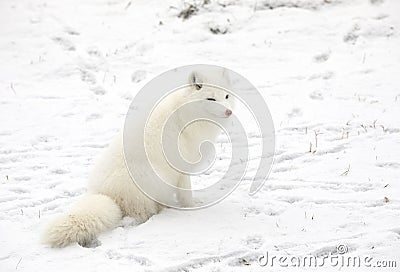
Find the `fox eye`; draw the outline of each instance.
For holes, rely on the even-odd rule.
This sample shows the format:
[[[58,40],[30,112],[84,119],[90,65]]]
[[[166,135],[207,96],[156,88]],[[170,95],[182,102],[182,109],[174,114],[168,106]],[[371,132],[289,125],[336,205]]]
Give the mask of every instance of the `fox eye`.
[[[225,99],[228,99],[229,98],[229,94],[228,93],[225,97]]]
[[[200,90],[202,88],[202,84],[196,83],[194,83],[194,87],[195,85],[196,90]]]

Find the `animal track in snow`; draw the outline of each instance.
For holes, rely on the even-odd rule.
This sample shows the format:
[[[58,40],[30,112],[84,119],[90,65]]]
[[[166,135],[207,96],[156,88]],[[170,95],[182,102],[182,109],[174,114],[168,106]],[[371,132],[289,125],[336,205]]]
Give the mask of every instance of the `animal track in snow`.
[[[52,40],[61,46],[64,50],[69,51],[75,51],[76,49],[75,45],[69,40],[68,39],[56,36],[57,37],[53,37]]]

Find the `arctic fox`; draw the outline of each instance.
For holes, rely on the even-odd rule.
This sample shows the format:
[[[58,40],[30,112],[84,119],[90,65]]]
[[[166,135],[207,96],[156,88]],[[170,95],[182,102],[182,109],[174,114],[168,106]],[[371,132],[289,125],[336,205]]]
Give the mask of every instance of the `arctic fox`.
[[[98,234],[111,229],[125,216],[132,217],[139,222],[143,222],[159,212],[163,206],[154,201],[141,192],[132,180],[124,161],[123,148],[123,135],[119,133],[97,161],[89,179],[88,192],[69,212],[57,218],[47,226],[44,235],[44,241],[52,247],[63,247],[76,242],[82,246],[88,247],[96,245]],[[184,104],[194,100],[206,101],[207,110],[220,112],[211,112],[227,121],[232,113],[233,101],[232,95],[222,89],[215,88],[203,83],[210,82],[215,85],[229,86],[229,79],[224,70],[221,73],[206,77],[195,72],[190,75],[188,80],[189,85],[166,97],[156,108],[148,124],[146,135],[145,147],[152,165],[162,179],[174,186],[186,189],[191,189],[190,176],[177,171],[168,164],[163,155],[161,144],[159,140],[162,132],[162,126],[172,111]],[[221,132],[220,127],[205,121],[198,121],[189,130],[184,130],[180,136],[179,142],[182,155],[186,160],[196,162],[201,156],[199,152],[200,143],[205,139],[215,140]],[[190,190],[177,197],[179,201],[190,205],[192,198]],[[216,102],[224,106],[224,111],[219,107],[214,107]]]

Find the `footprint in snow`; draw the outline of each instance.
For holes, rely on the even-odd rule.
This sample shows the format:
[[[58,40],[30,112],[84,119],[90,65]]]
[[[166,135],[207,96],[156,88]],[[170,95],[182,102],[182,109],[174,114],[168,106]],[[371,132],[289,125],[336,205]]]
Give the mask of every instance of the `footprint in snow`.
[[[72,28],[68,27],[67,26],[64,30],[68,35],[77,36],[81,34],[76,30]]]
[[[95,86],[90,89],[94,94],[99,95],[104,95],[106,94],[106,90],[103,87],[99,86]]]
[[[147,75],[146,71],[142,70],[136,70],[136,71],[132,73],[131,77],[131,81],[135,83],[138,83],[144,80],[147,76]]]
[[[327,52],[323,52],[314,56],[313,58],[315,62],[319,63],[326,62],[330,57],[331,52],[329,51],[325,51]]]
[[[53,36],[52,40],[61,46],[64,50],[69,51],[75,51],[76,49],[75,45],[69,40],[61,37],[56,37],[58,36],[54,37]]]
[[[324,98],[321,92],[317,91],[313,91],[315,92],[310,93],[309,97],[314,100],[323,100]]]
[[[250,249],[258,250],[264,243],[264,238],[260,235],[251,235],[253,236],[248,236],[245,241],[247,247],[252,248]]]
[[[87,70],[81,69],[80,70],[81,76],[81,80],[84,82],[91,84],[96,84],[97,80],[95,74]]]

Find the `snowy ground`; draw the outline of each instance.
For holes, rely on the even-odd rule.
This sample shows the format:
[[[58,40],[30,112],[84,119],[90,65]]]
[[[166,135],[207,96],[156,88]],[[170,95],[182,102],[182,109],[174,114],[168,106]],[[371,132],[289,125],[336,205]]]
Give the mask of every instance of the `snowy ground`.
[[[13,1],[1,0],[0,8],[0,271],[108,271],[112,269],[135,271],[266,271],[272,268],[258,266],[257,257],[264,253],[289,256],[337,254],[336,245],[346,244],[351,256],[370,256],[377,260],[397,260],[397,272],[400,266],[400,120],[400,16],[400,2],[396,0],[371,0],[339,1],[305,0],[211,1],[187,19],[177,17],[184,7],[180,1],[124,0]],[[247,194],[249,187],[246,182],[222,203],[207,209],[188,212],[167,209],[144,224],[136,226],[126,219],[114,230],[101,236],[102,246],[87,249],[76,245],[61,249],[52,249],[40,243],[40,233],[46,222],[55,215],[63,212],[85,192],[87,178],[94,159],[122,126],[129,103],[143,82],[170,68],[192,63],[210,63],[226,66],[244,75],[257,86],[269,105],[276,126],[277,148],[276,161],[269,179],[261,191],[252,198]],[[274,270],[289,271],[293,269],[275,266]],[[340,270],[326,265],[325,269]]]

